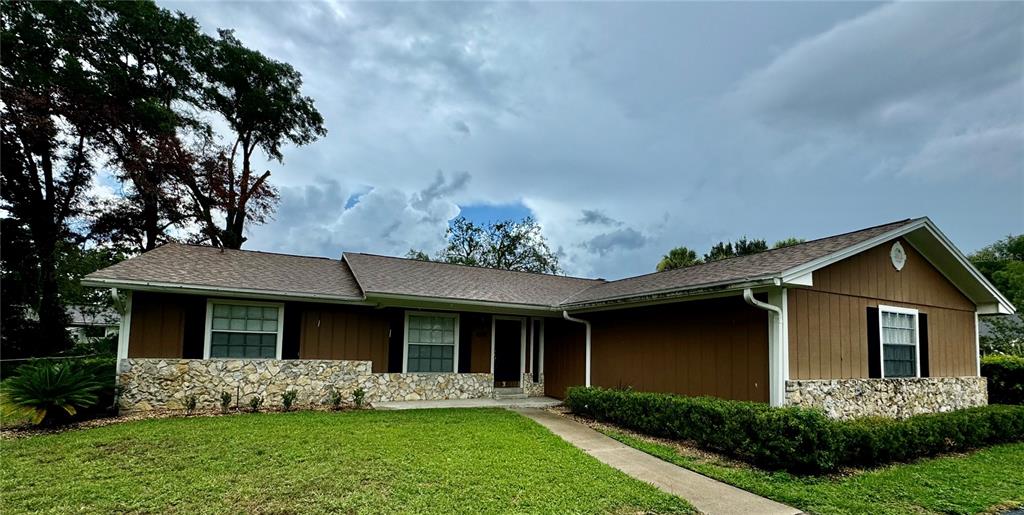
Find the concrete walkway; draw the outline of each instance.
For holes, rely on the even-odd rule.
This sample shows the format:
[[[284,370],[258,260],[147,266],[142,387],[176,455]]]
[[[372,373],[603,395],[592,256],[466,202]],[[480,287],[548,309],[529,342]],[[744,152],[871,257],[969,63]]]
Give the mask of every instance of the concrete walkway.
[[[703,513],[711,515],[724,514],[800,514],[799,510],[756,495],[741,489],[728,485],[659,459],[621,443],[580,423],[544,410],[527,408],[514,410],[544,426],[562,438],[603,462],[637,479],[651,484],[668,493],[684,498]]]
[[[376,409],[391,410],[426,409],[437,408],[528,408],[541,409],[561,404],[559,400],[547,397],[530,397],[521,399],[504,399],[498,400],[490,398],[446,400],[397,401],[376,403],[372,406]]]

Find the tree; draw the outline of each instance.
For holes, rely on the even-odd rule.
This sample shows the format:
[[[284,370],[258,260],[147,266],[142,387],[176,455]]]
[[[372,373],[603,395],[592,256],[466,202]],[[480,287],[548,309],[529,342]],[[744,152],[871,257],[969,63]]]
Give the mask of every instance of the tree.
[[[969,256],[972,263],[986,278],[1009,299],[1020,312],[1024,306],[1024,235],[1011,235],[983,248]],[[981,317],[981,321],[988,329],[982,337],[980,342],[983,354],[995,353],[1024,354],[1024,324],[1018,316],[993,315]]]
[[[772,248],[777,249],[791,246],[806,242],[805,239],[793,237],[790,237],[785,239],[775,242]]]
[[[94,233],[139,246],[138,250],[149,250],[172,238],[168,233],[173,228],[180,228],[187,224],[190,216],[174,179],[188,173],[195,160],[182,138],[191,130],[201,135],[209,129],[194,113],[192,107],[199,103],[202,89],[196,66],[209,50],[209,39],[201,33],[195,20],[180,13],[172,13],[149,2],[113,2],[102,4],[103,17],[102,34],[95,56],[90,63],[102,79],[105,96],[98,138],[122,182],[129,186],[124,197],[108,204],[96,219]]]
[[[736,255],[731,242],[719,242],[711,247],[711,249],[704,255],[703,260],[705,262],[710,262],[733,257]]]
[[[404,258],[408,259],[423,261],[431,261],[431,260],[428,254],[420,250],[410,249]]]
[[[244,242],[245,222],[264,223],[273,211],[278,200],[277,191],[267,181],[271,174],[269,170],[260,173],[253,170],[252,157],[258,148],[270,159],[283,162],[282,146],[286,143],[302,146],[326,135],[322,116],[316,109],[311,98],[301,94],[301,74],[288,64],[273,60],[256,51],[244,47],[231,30],[220,30],[218,39],[213,42],[208,61],[201,66],[206,81],[205,106],[224,117],[233,133],[233,140],[227,148],[208,153],[200,162],[198,173],[185,175],[185,184],[192,196],[196,215],[210,240],[216,245],[238,249]],[[215,210],[221,211],[224,216],[224,227],[218,227],[211,213]]]
[[[436,260],[448,263],[520,271],[557,274],[561,272],[557,257],[550,249],[536,221],[530,216],[519,221],[509,220],[478,225],[461,216],[452,221],[446,232],[447,246],[437,254]],[[424,252],[411,249],[407,258],[429,260]]]
[[[696,252],[685,247],[677,247],[670,250],[661,260],[657,265],[657,272],[682,268],[702,263],[702,262],[697,256]]]
[[[94,172],[89,156],[92,151],[91,138],[96,132],[97,100],[100,91],[96,71],[88,66],[99,39],[94,27],[99,25],[99,12],[93,3],[53,3],[7,2],[2,5],[2,35],[0,41],[0,82],[2,88],[2,124],[0,128],[0,154],[2,205],[12,220],[4,225],[4,253],[20,253],[24,259],[16,264],[4,258],[4,278],[10,280],[14,274],[22,281],[17,298],[24,302],[15,312],[35,311],[38,317],[36,351],[49,352],[61,349],[67,342],[66,315],[60,301],[57,272],[58,246],[70,236],[70,221],[81,212],[83,199]],[[5,312],[5,331],[10,328]],[[4,297],[10,291],[5,284]],[[13,306],[5,299],[5,308]]]
[[[969,256],[970,262],[1020,310],[1024,307],[1024,235],[1011,235],[983,248]]]
[[[714,245],[704,257],[704,262],[709,262],[729,258],[754,254],[768,250],[767,242],[762,239],[749,239],[745,236],[733,243],[729,242],[720,242]]]

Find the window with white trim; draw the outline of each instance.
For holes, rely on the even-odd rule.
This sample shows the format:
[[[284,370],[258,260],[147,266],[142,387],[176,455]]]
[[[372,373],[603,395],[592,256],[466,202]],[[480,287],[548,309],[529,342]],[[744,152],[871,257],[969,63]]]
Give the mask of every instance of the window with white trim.
[[[207,357],[214,358],[278,359],[281,337],[283,304],[209,301],[208,311]]]
[[[458,315],[445,313],[423,313],[407,312],[405,337],[406,343],[406,372],[433,373],[447,373],[456,372],[458,336]]]
[[[919,369],[918,359],[919,347],[918,311],[913,309],[879,306],[879,320],[883,377],[917,377]]]

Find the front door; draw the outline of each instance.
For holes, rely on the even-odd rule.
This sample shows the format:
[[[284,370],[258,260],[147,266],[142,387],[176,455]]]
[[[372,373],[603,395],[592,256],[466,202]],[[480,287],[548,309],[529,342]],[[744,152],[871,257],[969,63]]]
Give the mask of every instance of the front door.
[[[494,344],[495,348],[494,363],[494,378],[496,387],[520,387],[521,352],[522,336],[522,320],[514,319],[494,319]]]

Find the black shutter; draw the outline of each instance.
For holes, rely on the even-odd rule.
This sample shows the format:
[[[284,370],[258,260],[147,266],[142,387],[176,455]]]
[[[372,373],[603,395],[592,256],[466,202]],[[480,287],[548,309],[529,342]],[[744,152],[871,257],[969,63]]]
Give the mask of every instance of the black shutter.
[[[923,377],[930,377],[929,367],[928,340],[928,316],[924,313],[919,313],[919,346],[920,376]]]
[[[882,378],[881,369],[879,319],[879,312],[877,307],[868,307],[866,311],[867,313],[867,321],[868,369],[870,378]]]

